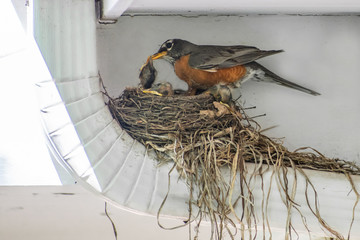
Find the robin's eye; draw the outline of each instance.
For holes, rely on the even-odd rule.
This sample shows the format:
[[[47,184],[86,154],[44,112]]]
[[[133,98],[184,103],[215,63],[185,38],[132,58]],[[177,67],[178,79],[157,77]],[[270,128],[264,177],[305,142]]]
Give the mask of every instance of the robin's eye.
[[[167,49],[171,49],[173,45],[173,43],[171,42],[167,42],[169,43],[165,43],[167,44],[165,45]]]

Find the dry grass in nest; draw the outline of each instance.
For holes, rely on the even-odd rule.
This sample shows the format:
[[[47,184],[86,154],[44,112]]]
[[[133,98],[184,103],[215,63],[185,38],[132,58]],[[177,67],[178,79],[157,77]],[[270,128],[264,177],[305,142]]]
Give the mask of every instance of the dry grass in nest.
[[[138,88],[127,88],[120,97],[115,99],[109,98],[108,105],[113,115],[127,132],[135,139],[156,151],[159,157],[159,161],[174,161],[174,167],[184,179],[190,188],[189,205],[189,219],[185,222],[188,224],[195,221],[198,226],[204,217],[212,223],[212,238],[223,239],[225,231],[233,239],[235,226],[240,223],[242,236],[244,239],[244,228],[256,229],[249,233],[249,239],[255,238],[257,228],[268,229],[271,235],[269,220],[267,216],[267,204],[271,188],[266,193],[263,188],[262,211],[262,226],[257,226],[254,205],[255,200],[251,188],[251,181],[257,176],[261,176],[266,171],[272,169],[272,176],[287,208],[288,214],[286,225],[286,234],[290,239],[296,232],[291,221],[291,211],[295,210],[303,217],[295,201],[296,183],[298,173],[306,180],[306,196],[307,204],[311,211],[317,218],[322,227],[335,237],[345,239],[342,235],[330,227],[320,215],[316,190],[303,169],[309,169],[333,172],[345,174],[349,180],[358,200],[359,195],[352,181],[351,175],[360,175],[360,168],[353,163],[337,159],[331,159],[310,148],[299,149],[293,152],[286,149],[281,143],[262,134],[259,125],[252,119],[247,116],[243,108],[233,102],[231,108],[214,101],[213,96],[205,94],[194,96],[174,96],[164,97],[144,93]],[[240,194],[233,195],[236,178],[240,180]],[[222,168],[226,168],[230,173],[230,179],[226,179],[222,173]],[[292,177],[295,181],[289,181],[287,174],[289,168],[294,169]],[[234,208],[240,204],[243,211],[241,215],[236,215]],[[249,171],[246,163],[256,163],[255,171]],[[307,194],[310,190],[315,196],[315,200],[311,204]],[[163,204],[167,201],[165,196]],[[308,228],[304,220],[304,226]]]

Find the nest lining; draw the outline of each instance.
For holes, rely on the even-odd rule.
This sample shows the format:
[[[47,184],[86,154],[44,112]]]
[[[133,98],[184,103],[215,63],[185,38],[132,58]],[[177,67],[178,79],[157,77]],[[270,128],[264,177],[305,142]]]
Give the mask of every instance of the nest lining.
[[[153,148],[158,155],[160,162],[174,161],[174,168],[187,183],[190,189],[189,204],[189,218],[186,223],[195,222],[199,225],[204,216],[212,223],[212,237],[221,240],[225,232],[233,239],[235,223],[241,224],[241,229],[255,227],[255,233],[250,230],[249,239],[253,238],[257,233],[258,224],[254,209],[255,200],[251,190],[251,181],[257,174],[261,176],[267,168],[258,167],[256,172],[249,172],[245,163],[251,162],[261,166],[273,166],[273,176],[289,214],[286,225],[286,235],[290,237],[296,233],[291,222],[291,211],[295,210],[302,215],[295,201],[296,184],[290,184],[287,177],[288,167],[294,168],[294,179],[298,173],[305,178],[307,187],[315,194],[315,203],[310,204],[306,193],[309,208],[318,219],[320,224],[331,234],[340,239],[345,239],[342,235],[330,227],[320,215],[316,200],[317,196],[316,190],[307,176],[303,169],[308,169],[346,174],[355,193],[359,197],[350,175],[360,175],[360,168],[353,163],[344,160],[328,158],[312,148],[302,148],[294,151],[290,151],[282,145],[281,141],[270,138],[261,133],[260,127],[252,118],[248,117],[244,110],[239,104],[232,102],[230,107],[214,101],[213,96],[206,94],[191,96],[172,96],[164,97],[142,92],[141,88],[127,88],[119,98],[113,99],[108,96],[109,100],[108,104],[111,112],[125,130],[134,138],[148,147]],[[271,235],[269,220],[266,216],[267,209],[263,208],[262,229],[268,228]],[[231,180],[225,180],[219,169],[225,165],[231,172]],[[240,195],[233,196],[236,175],[240,180]],[[234,207],[240,204],[243,212],[240,216],[236,215]],[[268,202],[270,187],[268,193],[264,195],[263,201]],[[305,221],[304,225],[308,229]]]

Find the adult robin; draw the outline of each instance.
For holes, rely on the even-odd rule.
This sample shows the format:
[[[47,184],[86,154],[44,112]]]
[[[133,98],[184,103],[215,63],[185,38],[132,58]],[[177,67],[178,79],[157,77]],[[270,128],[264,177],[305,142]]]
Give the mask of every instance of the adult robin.
[[[284,50],[268,50],[270,51],[261,50],[255,47],[239,45],[235,46],[199,45],[180,39],[170,39],[163,43],[157,53],[151,56],[153,60],[162,58],[172,63],[175,72],[177,76],[188,84],[187,95],[194,95],[199,90],[206,90],[218,84],[223,85],[227,85],[231,87],[239,87],[241,83],[251,79],[268,82],[272,82],[284,86],[299,90],[312,95],[320,95],[319,93],[284,79],[257,63],[256,60],[264,57],[282,52]]]

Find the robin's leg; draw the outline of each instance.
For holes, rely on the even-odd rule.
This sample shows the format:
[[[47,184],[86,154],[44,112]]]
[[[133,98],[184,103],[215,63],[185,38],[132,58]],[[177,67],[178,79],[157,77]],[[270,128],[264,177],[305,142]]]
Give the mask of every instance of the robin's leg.
[[[216,101],[220,101],[227,104],[230,103],[232,98],[232,94],[230,88],[226,85],[219,85],[219,84],[212,87],[205,91],[205,92],[210,94],[213,95]]]
[[[186,95],[191,96],[195,95],[197,90],[196,88],[189,84],[188,85],[188,89],[186,93]]]
[[[195,95],[196,93],[196,89],[192,88],[193,89],[189,89],[186,93],[186,95],[191,96]]]

